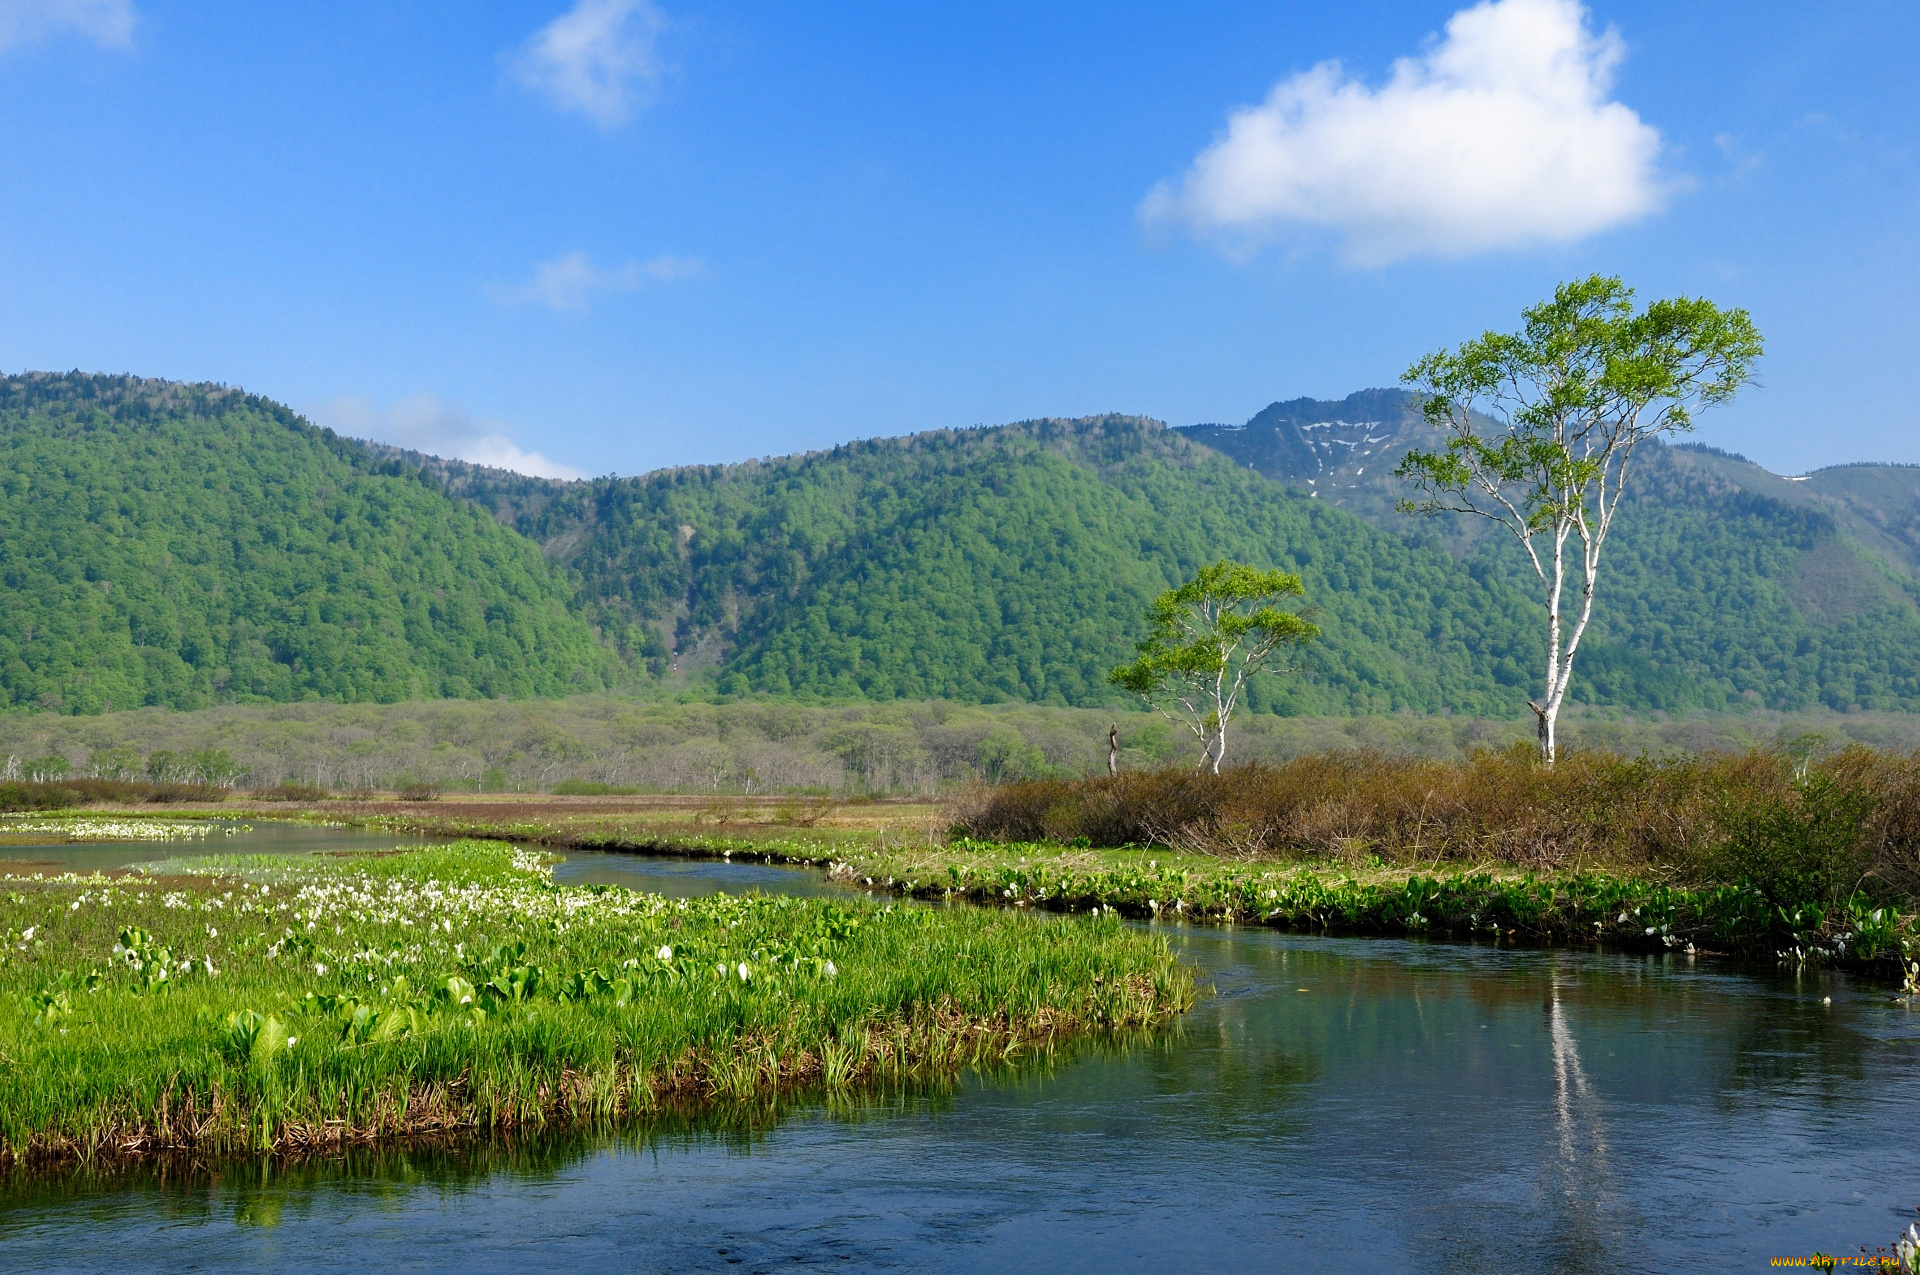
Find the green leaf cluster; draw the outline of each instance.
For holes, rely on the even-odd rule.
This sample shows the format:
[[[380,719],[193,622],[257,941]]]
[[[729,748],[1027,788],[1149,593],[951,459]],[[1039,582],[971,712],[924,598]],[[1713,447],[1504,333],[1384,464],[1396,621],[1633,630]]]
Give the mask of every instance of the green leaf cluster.
[[[1318,635],[1320,629],[1304,617],[1275,604],[1305,594],[1299,575],[1222,560],[1204,567],[1191,580],[1158,596],[1149,611],[1149,634],[1138,643],[1136,659],[1109,672],[1111,683],[1173,715],[1167,704],[1179,704],[1182,717],[1202,740],[1211,738],[1210,751],[1218,761],[1217,742],[1237,705],[1246,681],[1282,649],[1299,648]]]
[[[1318,635],[1318,628],[1301,616],[1273,604],[1273,599],[1303,596],[1305,591],[1297,574],[1274,570],[1263,570],[1224,560],[1202,568],[1193,579],[1157,597],[1149,610],[1149,635],[1139,643],[1140,658],[1114,673],[1112,680],[1133,694],[1148,694],[1160,674],[1209,677],[1227,669],[1235,647],[1244,643],[1268,649],[1301,644]]]

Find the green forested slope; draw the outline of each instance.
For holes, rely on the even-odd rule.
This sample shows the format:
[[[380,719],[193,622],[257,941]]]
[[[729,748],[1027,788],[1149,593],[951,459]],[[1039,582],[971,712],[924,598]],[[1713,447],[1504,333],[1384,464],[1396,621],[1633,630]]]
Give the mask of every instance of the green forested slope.
[[[282,406],[237,391],[123,377],[31,374],[0,379],[0,703],[87,712],[149,704],[188,708],[221,700],[358,699],[547,694],[603,684],[613,666],[584,621],[570,610],[571,592],[524,539],[411,475],[376,473],[364,448],[307,425]]]
[[[1646,458],[1637,498],[1625,507],[1609,545],[1593,637],[1582,668],[1588,700],[1648,707],[1721,709],[1747,702],[1777,708],[1920,708],[1920,620],[1915,583],[1900,565],[1866,549],[1827,512],[1708,482],[1681,454],[1662,449]],[[1503,570],[1518,572],[1518,555],[1508,546],[1487,544],[1474,556],[1480,561],[1504,553]]]
[[[1576,694],[1584,700],[1640,708],[1726,708],[1753,702],[1791,711],[1809,707],[1920,708],[1920,613],[1914,574],[1920,555],[1920,468],[1851,464],[1788,480],[1716,448],[1652,446],[1638,454],[1634,490],[1608,543],[1595,623],[1578,664]],[[1274,404],[1241,426],[1194,426],[1176,432],[1396,534],[1440,536],[1472,572],[1506,580],[1532,598],[1537,588],[1515,544],[1483,523],[1462,519],[1414,522],[1393,508],[1405,491],[1391,473],[1406,449],[1438,443],[1404,390],[1369,390],[1338,401],[1293,400]]]
[[[1396,707],[1498,712],[1510,707],[1516,685],[1499,680],[1509,666],[1514,601],[1465,578],[1442,556],[1415,550],[1358,522],[1303,502],[1178,444],[1152,422],[1108,418],[1071,427],[1053,423],[810,459],[788,487],[773,527],[802,530],[783,557],[789,575],[805,578],[805,589],[775,593],[743,612],[730,665],[758,689],[857,690],[867,695],[1084,703],[1109,697],[1104,673],[1128,655],[1149,598],[1221,555],[1301,570],[1329,635],[1299,682],[1267,682],[1264,694],[1294,710],[1383,711]],[[845,474],[838,501],[799,500],[811,472]]]
[[[1148,597],[1220,554],[1302,570],[1326,631],[1303,680],[1268,683],[1258,703],[1284,711],[1516,713],[1533,682],[1539,624],[1534,585],[1512,545],[1383,512],[1373,524],[1304,489],[1273,481],[1148,420],[1108,416],[873,441],[778,461],[682,470],[531,491],[524,480],[458,474],[462,494],[494,505],[581,574],[590,603],[633,652],[682,674],[714,672],[726,688],[828,695],[1092,703],[1109,697],[1103,672],[1127,653]],[[1644,463],[1641,492],[1611,541],[1599,612],[1580,670],[1579,699],[1634,708],[1920,708],[1920,612],[1903,571],[1863,549],[1827,510],[1755,494],[1661,448]],[[1321,470],[1323,484],[1373,478],[1385,447]],[[1380,431],[1355,428],[1356,450]]]
[[[1105,671],[1128,655],[1149,598],[1220,555],[1301,571],[1325,630],[1300,677],[1268,680],[1254,705],[1289,712],[1446,711],[1518,715],[1535,676],[1540,611],[1513,546],[1386,513],[1392,493],[1375,485],[1395,442],[1376,428],[1380,403],[1283,404],[1302,441],[1260,454],[1313,465],[1314,489],[1278,480],[1150,420],[1113,416],[876,440],[781,460],[572,483],[550,482],[348,442],[240,391],[132,379],[34,374],[0,379],[0,703],[87,712],[149,703],[184,707],[224,701],[556,694],[607,684],[616,673],[798,696],[1109,703]],[[1638,499],[1621,516],[1576,698],[1633,708],[1920,709],[1920,610],[1910,567],[1882,550],[1915,540],[1907,475],[1846,475],[1844,508],[1817,480],[1792,484],[1729,457],[1662,448],[1646,457]],[[1206,441],[1230,449],[1248,436],[1216,426]]]
[[[1302,570],[1327,634],[1303,679],[1268,682],[1256,702],[1290,711],[1386,711],[1398,707],[1505,713],[1519,706],[1525,679],[1521,599],[1501,582],[1490,588],[1435,548],[1414,546],[1226,463],[1149,420],[1111,417],[865,442],[790,460],[596,481],[560,495],[521,523],[523,531],[563,548],[613,628],[626,626],[634,649],[671,650],[680,663],[717,662],[723,687],[828,695],[1090,703],[1111,699],[1104,672],[1129,653],[1149,598],[1221,554]]]

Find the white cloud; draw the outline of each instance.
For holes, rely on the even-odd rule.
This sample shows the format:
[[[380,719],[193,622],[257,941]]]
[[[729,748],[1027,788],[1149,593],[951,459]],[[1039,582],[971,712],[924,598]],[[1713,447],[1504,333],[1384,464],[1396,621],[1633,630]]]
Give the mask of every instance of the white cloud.
[[[699,277],[705,273],[705,264],[699,258],[659,255],[640,266],[641,272],[649,278],[663,282],[675,282]]]
[[[137,16],[132,0],[0,0],[0,50],[33,43],[57,34],[76,34],[105,46],[120,48],[130,47]]]
[[[525,44],[506,59],[509,72],[518,83],[547,97],[559,110],[580,112],[606,129],[625,122],[655,92],[663,70],[657,48],[666,18],[649,0],[578,0],[574,7],[533,34]]]
[[[1386,83],[1375,89],[1346,76],[1337,62],[1326,62],[1276,85],[1264,103],[1232,112],[1224,135],[1203,152],[1177,185],[1160,184],[1141,207],[1148,222],[1178,221],[1240,249],[1289,231],[1328,231],[1339,237],[1347,259],[1371,266],[1425,254],[1455,256],[1538,243],[1570,242],[1658,210],[1664,194],[1656,169],[1660,135],[1627,106],[1608,98],[1624,46],[1615,32],[1591,33],[1585,9],[1575,0],[1489,0],[1455,13],[1424,54],[1397,61]]]
[[[662,255],[643,263],[630,260],[614,268],[597,267],[582,253],[572,252],[536,265],[531,279],[519,285],[490,285],[487,293],[500,305],[539,304],[560,312],[580,312],[589,308],[597,296],[634,291],[649,281],[674,282],[696,277],[705,271],[699,259]]]
[[[472,416],[458,406],[422,392],[399,399],[382,410],[363,397],[344,396],[319,405],[308,412],[310,419],[345,436],[375,440],[426,453],[546,478],[575,479],[587,477],[582,471],[518,447],[504,422]]]

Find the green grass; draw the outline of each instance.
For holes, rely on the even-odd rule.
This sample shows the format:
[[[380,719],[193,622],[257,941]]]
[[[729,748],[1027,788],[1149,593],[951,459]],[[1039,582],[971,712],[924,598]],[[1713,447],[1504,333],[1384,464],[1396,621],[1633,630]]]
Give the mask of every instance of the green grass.
[[[185,1147],[204,1153],[337,1146],[403,1135],[602,1121],[711,1104],[761,1101],[791,1090],[944,1075],[970,1065],[996,1064],[1071,1035],[1154,1026],[1190,1004],[1193,983],[1162,941],[1105,918],[1042,918],[1002,912],[757,896],[672,900],[612,887],[555,887],[542,857],[493,842],[468,842],[368,855],[224,856],[165,862],[159,876],[0,878],[0,1161],[83,1159]]]
[[[1433,935],[1760,955],[1794,962],[1823,961],[1907,975],[1920,950],[1920,916],[1857,894],[1832,907],[1780,907],[1748,885],[1678,885],[1649,874],[1594,871],[1528,872],[1493,863],[1434,872],[1382,863],[1367,867],[1240,859],[1139,848],[1097,849],[1042,843],[996,843],[957,838],[939,847],[870,848],[833,864],[834,876],[906,895],[1062,911],[1111,910],[1130,917],[1188,918],[1351,933]]]
[[[1085,847],[1041,841],[1000,842],[961,836],[940,840],[855,831],[740,827],[726,832],[622,826],[618,820],[520,820],[489,830],[561,847],[762,860],[823,868],[839,880],[902,896],[1052,912],[1110,912],[1132,919],[1169,917],[1359,934],[1403,934],[1723,953],[1793,962],[1821,961],[1913,979],[1920,954],[1920,914],[1912,906],[1854,891],[1823,902],[1779,902],[1751,883],[1687,880],[1660,864],[1529,870],[1487,855],[1474,861],[1393,862],[1376,854],[1364,862],[1175,851],[1164,847]],[[365,821],[397,831],[452,832],[429,819],[385,816]],[[488,830],[485,820],[465,818],[459,828],[474,836]]]

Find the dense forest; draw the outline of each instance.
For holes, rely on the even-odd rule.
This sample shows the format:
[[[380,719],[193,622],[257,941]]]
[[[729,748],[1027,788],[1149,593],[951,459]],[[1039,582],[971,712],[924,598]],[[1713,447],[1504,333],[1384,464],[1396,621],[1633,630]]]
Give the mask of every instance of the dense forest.
[[[365,448],[309,426],[284,407],[235,390],[120,377],[32,374],[0,379],[0,703],[86,713],[151,704],[183,709],[218,702],[550,695],[603,686],[617,665],[571,606],[571,591],[526,540],[408,473],[380,474]]]
[[[1502,714],[1519,707],[1525,679],[1524,601],[1501,581],[1484,582],[1434,547],[1413,544],[1232,466],[1147,419],[1105,416],[858,443],[807,456],[727,467],[691,468],[571,486],[534,510],[516,496],[520,530],[561,549],[607,629],[622,631],[665,672],[712,665],[723,689],[824,696],[1088,704],[1112,699],[1105,672],[1127,656],[1149,599],[1222,554],[1302,571],[1327,633],[1301,677],[1268,679],[1253,705],[1283,711],[1376,712],[1404,708]]]
[[[449,489],[487,504],[580,573],[588,607],[661,674],[717,673],[722,688],[822,695],[1091,703],[1109,696],[1103,672],[1128,654],[1149,597],[1219,555],[1301,571],[1326,632],[1299,677],[1267,679],[1254,706],[1286,712],[1446,711],[1500,715],[1523,712],[1539,646],[1537,588],[1514,545],[1394,511],[1386,474],[1410,440],[1362,419],[1348,435],[1373,455],[1345,456],[1312,486],[1219,450],[1231,430],[1204,441],[1140,418],[1105,417],[871,440],[805,456],[563,485],[442,467]],[[1912,574],[1898,556],[1875,551],[1809,489],[1740,463],[1774,490],[1734,476],[1723,458],[1658,446],[1642,457],[1637,497],[1610,544],[1597,621],[1582,655],[1575,695],[1585,702],[1643,709],[1920,708],[1920,616]],[[1377,390],[1347,401],[1377,407],[1404,399]]]
[[[78,712],[236,702],[550,696],[638,682],[820,700],[934,700],[1089,705],[1115,702],[1104,673],[1128,655],[1150,597],[1221,555],[1301,572],[1325,635],[1297,673],[1264,680],[1252,706],[1288,714],[1452,713],[1517,717],[1535,677],[1539,605],[1513,546],[1394,513],[1382,476],[1406,444],[1404,400],[1378,390],[1340,404],[1280,403],[1244,427],[1176,431],[1134,416],[1055,420],[860,442],[805,456],[574,483],[539,480],[334,437],[272,402],[231,389],[114,377],[35,374],[0,379],[0,704]],[[1917,486],[1903,470],[1868,465],[1790,483],[1728,455],[1660,448],[1645,457],[1636,499],[1617,531],[1575,698],[1629,709],[1920,709],[1920,615],[1910,562]]]

